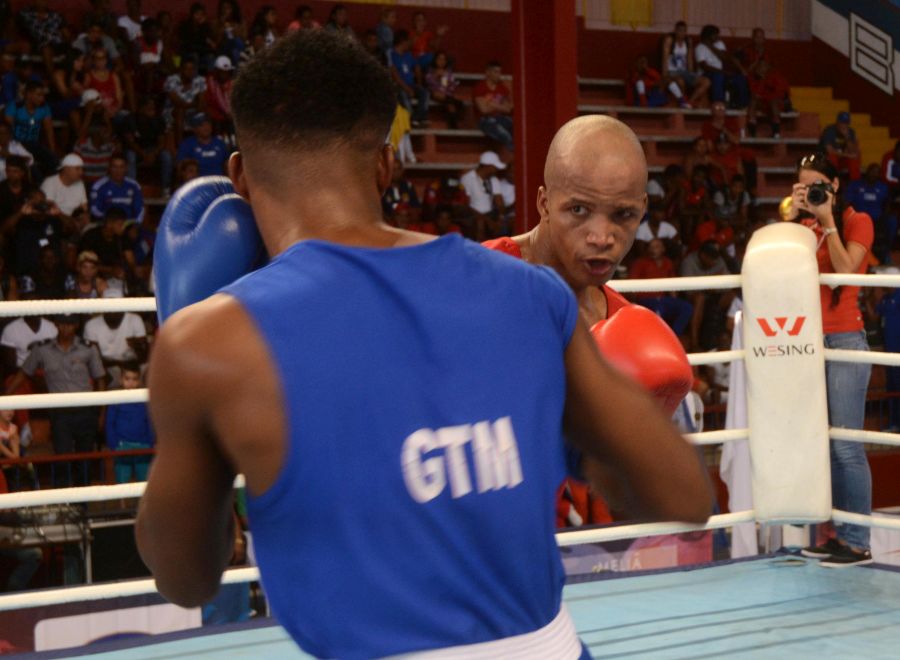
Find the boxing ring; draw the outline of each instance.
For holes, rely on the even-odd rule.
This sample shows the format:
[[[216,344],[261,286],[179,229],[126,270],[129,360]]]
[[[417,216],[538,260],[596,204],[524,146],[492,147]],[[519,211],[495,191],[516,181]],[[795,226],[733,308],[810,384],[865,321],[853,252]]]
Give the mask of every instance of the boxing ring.
[[[557,533],[559,547],[724,528],[743,523],[776,524],[834,522],[900,530],[900,519],[868,516],[832,509],[827,438],[899,446],[900,435],[827,427],[824,360],[900,366],[900,355],[823,349],[818,284],[900,287],[900,275],[817,275],[812,232],[787,222],[762,229],[750,240],[741,275],[613,282],[618,291],[698,291],[743,288],[746,318],[743,328],[746,349],[692,354],[688,358],[693,366],[742,360],[748,373],[748,428],[690,434],[687,439],[698,446],[747,441],[752,455],[754,509],[713,516],[704,526],[670,522],[624,525]],[[793,556],[767,556],[759,558],[635,573],[605,573],[569,582],[563,596],[580,636],[595,657],[769,657],[782,652],[801,657],[828,657],[853,653],[869,657],[894,657],[896,649],[890,634],[900,626],[900,571],[880,564],[832,571]],[[255,619],[248,622],[37,654],[33,657],[71,657],[88,654],[126,659],[184,657],[198,658],[305,657],[272,619]],[[145,579],[0,595],[0,612],[75,602],[97,601],[156,592],[152,579]],[[0,509],[141,497],[146,484],[135,483],[0,494]],[[156,310],[153,298],[12,302],[0,303],[0,316]],[[42,394],[0,397],[0,409],[27,409],[105,405],[148,400],[145,390],[68,394]],[[258,581],[259,571],[254,567],[226,570],[222,584]],[[797,400],[805,404],[796,412],[785,413]]]

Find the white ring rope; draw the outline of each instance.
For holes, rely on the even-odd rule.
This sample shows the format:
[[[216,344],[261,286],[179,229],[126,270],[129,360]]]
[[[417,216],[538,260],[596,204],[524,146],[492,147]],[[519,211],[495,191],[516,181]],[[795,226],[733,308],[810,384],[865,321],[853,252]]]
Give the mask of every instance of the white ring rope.
[[[612,280],[606,284],[621,293],[657,291],[694,291],[732,289],[741,287],[742,275],[717,275],[713,276],[679,277],[669,278],[634,279]]]
[[[714,445],[734,441],[747,440],[749,436],[749,428],[737,428],[703,432],[688,434],[684,434],[685,439],[695,445]]]
[[[826,360],[836,362],[874,364],[888,366],[900,366],[900,353],[888,353],[875,351],[871,351],[847,349],[824,349],[824,355]]]
[[[38,300],[26,301],[8,301],[0,302],[0,317],[13,317],[33,315],[78,314],[88,314],[126,312],[156,312],[156,300],[152,297],[135,298],[77,299]]]
[[[888,287],[893,288],[900,287],[900,275],[867,274],[845,273],[828,273],[819,275],[820,284],[836,287],[844,285],[849,286],[882,287]]]
[[[833,440],[839,440],[896,446],[900,446],[900,434],[896,433],[868,431],[863,430],[832,427],[829,431],[829,438]]]
[[[832,521],[839,523],[848,523],[873,528],[871,527],[895,530],[900,530],[900,517],[896,516],[874,516],[832,509]]]
[[[115,390],[95,392],[56,393],[0,396],[0,409],[15,410],[23,410],[57,408],[69,408],[87,406],[97,406],[145,402],[149,400],[147,388],[137,388],[129,390]]]
[[[698,353],[692,353],[687,355],[689,364],[693,366],[715,364],[731,362],[737,360],[743,360],[746,352],[741,348],[736,350],[714,351]]]

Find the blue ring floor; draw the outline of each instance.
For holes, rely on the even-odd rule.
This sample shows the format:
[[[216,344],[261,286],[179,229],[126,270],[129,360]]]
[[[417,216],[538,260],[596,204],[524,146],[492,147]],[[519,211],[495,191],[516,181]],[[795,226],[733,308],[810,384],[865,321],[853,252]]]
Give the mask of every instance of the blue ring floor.
[[[868,658],[900,658],[900,572],[891,567],[877,565],[839,569],[820,568],[815,561],[778,556],[668,571],[605,574],[593,580],[566,585],[564,598],[581,638],[596,658],[826,658],[855,657]],[[102,644],[64,652],[27,654],[35,659],[86,656],[119,660],[258,658],[307,658],[272,620],[256,620],[245,623],[151,637],[139,641]]]

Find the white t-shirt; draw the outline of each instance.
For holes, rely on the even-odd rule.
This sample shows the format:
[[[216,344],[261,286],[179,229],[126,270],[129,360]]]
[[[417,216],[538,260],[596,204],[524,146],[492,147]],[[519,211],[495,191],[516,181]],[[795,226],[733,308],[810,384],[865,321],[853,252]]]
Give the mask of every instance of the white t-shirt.
[[[58,333],[56,326],[48,320],[41,318],[37,332],[33,331],[22,317],[7,325],[0,336],[0,345],[16,349],[16,365],[21,367],[30,352],[29,347],[36,343],[56,338]]]
[[[486,181],[481,179],[476,172],[476,170],[471,170],[462,175],[460,182],[469,198],[469,204],[472,209],[479,213],[484,214],[490,213],[494,208],[493,201],[493,196],[501,194],[501,187],[500,182],[496,177],[492,177]]]
[[[119,17],[117,22],[118,26],[124,29],[128,36],[129,41],[135,41],[141,34],[141,23],[147,17],[143,16],[140,17],[140,22],[136,22],[126,15]]]
[[[127,338],[146,337],[146,329],[142,320],[138,315],[131,313],[125,313],[121,323],[116,329],[110,329],[101,315],[90,320],[85,324],[84,333],[84,338],[97,344],[102,358],[110,360],[126,360],[135,359],[136,355],[127,342]]]
[[[87,199],[86,190],[83,181],[80,180],[68,186],[62,183],[60,179],[60,175],[56,174],[45,179],[41,186],[41,189],[47,197],[58,205],[63,214],[67,215],[71,215],[75,209],[82,205],[87,205]]]
[[[658,235],[654,236],[651,230],[648,222],[642,222],[639,226],[635,236],[637,240],[648,242],[655,238],[666,239],[677,237],[677,229],[671,224],[665,221],[661,221],[658,231]]]
[[[695,60],[698,65],[699,70],[699,63],[705,63],[713,69],[722,70],[723,64],[716,51],[705,44],[701,43],[695,48]],[[725,43],[720,40],[714,43],[714,48],[720,50],[726,50]]]
[[[515,205],[515,184],[505,179],[499,179],[500,187],[500,193],[504,203],[507,208]]]
[[[650,197],[654,197],[665,198],[665,190],[663,186],[656,180],[651,178],[648,181],[646,188],[646,192]]]

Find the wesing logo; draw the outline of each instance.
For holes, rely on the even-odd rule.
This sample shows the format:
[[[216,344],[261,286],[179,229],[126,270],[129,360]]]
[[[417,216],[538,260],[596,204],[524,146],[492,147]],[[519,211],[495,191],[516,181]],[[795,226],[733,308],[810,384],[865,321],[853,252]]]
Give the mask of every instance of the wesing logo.
[[[774,317],[770,319],[760,317],[756,319],[759,326],[766,337],[771,338],[781,335],[786,335],[790,337],[796,337],[802,332],[806,319],[805,315],[792,318],[788,317]],[[784,357],[798,355],[815,355],[815,349],[812,343],[794,343],[773,344],[752,347],[753,352],[756,357]]]

